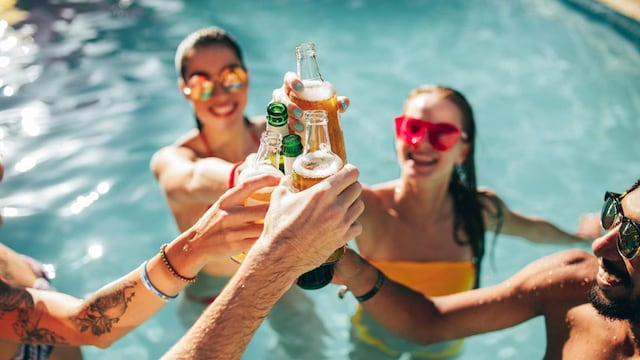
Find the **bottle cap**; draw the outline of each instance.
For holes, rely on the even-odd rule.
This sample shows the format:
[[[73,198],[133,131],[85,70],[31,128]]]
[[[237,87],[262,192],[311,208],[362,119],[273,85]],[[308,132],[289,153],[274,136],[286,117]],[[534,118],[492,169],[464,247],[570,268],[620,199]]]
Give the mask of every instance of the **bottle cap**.
[[[289,157],[295,157],[303,153],[303,149],[300,135],[294,134],[289,134],[284,136],[282,141],[283,145],[283,155]]]

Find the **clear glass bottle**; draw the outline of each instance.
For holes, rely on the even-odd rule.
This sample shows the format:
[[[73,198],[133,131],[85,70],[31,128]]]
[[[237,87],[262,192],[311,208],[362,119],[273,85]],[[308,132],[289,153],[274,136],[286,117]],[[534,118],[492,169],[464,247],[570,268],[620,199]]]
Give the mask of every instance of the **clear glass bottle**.
[[[301,191],[305,190],[339,171],[343,165],[342,159],[332,152],[327,125],[327,112],[323,110],[309,110],[304,112],[306,130],[304,152],[293,161],[293,171],[292,175],[294,187]],[[333,276],[333,264],[339,260],[344,252],[344,246],[334,252],[322,265],[300,276],[296,283],[303,289],[319,289],[330,283]]]
[[[328,129],[332,151],[336,154],[346,163],[347,159],[343,133],[340,118],[339,104],[337,100],[336,91],[331,83],[323,79],[317,60],[316,48],[314,43],[300,43],[296,48],[297,72],[305,87],[304,91],[300,93],[292,91],[290,95],[298,106],[303,110],[323,110],[327,111],[328,119]]]
[[[254,161],[246,166],[246,167],[238,176],[238,184],[252,177],[264,174],[270,174],[279,177],[285,176],[279,169],[280,152],[282,147],[282,137],[278,132],[266,131],[262,133],[260,145]],[[244,201],[244,206],[252,206],[260,204],[269,204],[272,192],[275,187],[264,187],[253,193]],[[246,251],[238,254],[234,255],[230,258],[240,264],[248,252]],[[258,223],[263,223],[261,219]]]

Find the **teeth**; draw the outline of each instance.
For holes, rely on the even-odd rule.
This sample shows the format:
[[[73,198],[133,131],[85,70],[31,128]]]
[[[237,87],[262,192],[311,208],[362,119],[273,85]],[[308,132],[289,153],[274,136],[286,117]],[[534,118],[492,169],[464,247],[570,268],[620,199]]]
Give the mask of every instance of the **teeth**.
[[[217,114],[226,114],[231,111],[232,111],[234,106],[233,104],[228,104],[230,105],[215,107],[213,108],[213,112]]]
[[[600,267],[598,272],[598,276],[600,277],[608,283],[614,285],[622,282],[622,280],[618,277],[614,275],[607,272],[604,268]]]

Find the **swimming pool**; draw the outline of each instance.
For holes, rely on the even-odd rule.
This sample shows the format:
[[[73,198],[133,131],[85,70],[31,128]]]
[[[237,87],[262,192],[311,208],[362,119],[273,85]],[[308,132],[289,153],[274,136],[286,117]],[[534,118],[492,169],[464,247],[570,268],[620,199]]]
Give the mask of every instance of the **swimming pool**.
[[[0,240],[11,247],[57,266],[56,288],[81,297],[134,268],[177,234],[173,219],[147,164],[152,153],[193,126],[190,111],[177,90],[172,55],[182,36],[197,28],[215,23],[231,31],[243,46],[252,81],[248,114],[263,113],[273,88],[280,85],[283,72],[295,69],[294,46],[303,40],[316,41],[323,75],[353,101],[343,118],[350,161],[361,168],[362,181],[369,184],[397,177],[391,123],[408,91],[420,83],[445,83],[463,91],[474,106],[479,129],[477,155],[479,183],[498,191],[513,209],[546,217],[568,229],[576,228],[580,214],[599,210],[604,190],[622,190],[638,177],[640,146],[640,34],[621,33],[616,26],[563,1],[541,0],[526,1],[402,0],[391,2],[358,0],[342,1],[201,1],[149,0],[145,1],[93,1],[30,5],[32,20],[42,26],[29,37],[21,37],[2,73],[0,92],[0,144],[8,168],[0,188],[0,207],[6,223],[0,228]],[[183,333],[172,303],[151,320],[107,350],[84,348],[87,359],[156,359]],[[468,339],[463,359],[540,359],[545,343],[542,320],[537,319],[510,329]],[[533,259],[558,250],[562,246],[536,245],[503,236],[485,265],[482,281],[486,286],[502,280]],[[353,298],[338,299],[332,286],[310,294],[331,333],[329,355],[336,359],[347,359],[349,318],[356,306]],[[268,326],[261,327],[244,358],[261,360],[272,346],[273,335]],[[34,29],[30,26],[20,28],[22,34]],[[2,42],[2,52],[12,44]]]

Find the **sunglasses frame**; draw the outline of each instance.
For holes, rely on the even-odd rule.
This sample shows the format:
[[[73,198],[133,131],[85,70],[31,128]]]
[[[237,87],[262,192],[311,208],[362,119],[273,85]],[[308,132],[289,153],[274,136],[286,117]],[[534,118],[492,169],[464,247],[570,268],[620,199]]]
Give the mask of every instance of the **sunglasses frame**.
[[[627,194],[626,192],[622,194],[606,191],[604,198],[604,202],[601,213],[601,224],[604,230],[609,230],[620,223],[621,225],[618,231],[617,248],[619,254],[629,260],[632,260],[637,257],[640,252],[640,224],[630,219],[625,216],[622,208],[621,201]],[[629,229],[630,226],[635,231],[638,238],[634,245],[634,250],[630,253],[633,255],[628,255],[623,252],[621,244],[624,237],[623,230]],[[613,205],[615,212],[613,215],[613,219],[608,227],[605,227],[605,216],[609,214],[609,208]],[[634,235],[627,235],[630,237]]]
[[[457,142],[461,139],[466,142],[468,136],[463,130],[452,124],[443,122],[433,122],[411,117],[405,115],[401,115],[394,118],[396,136],[400,138],[406,143],[414,147],[414,151],[418,146],[418,144],[426,139],[428,139],[430,145],[435,149],[442,152],[447,151],[454,147]],[[443,144],[439,139],[439,135],[454,135],[458,137],[450,144]],[[418,123],[421,129],[417,132],[405,130],[409,128],[411,123],[415,124]],[[444,128],[448,131],[433,131]]]
[[[223,67],[218,73],[215,80],[211,80],[209,75],[201,73],[195,73],[190,76],[187,81],[187,85],[184,90],[184,92],[191,100],[198,101],[205,101],[209,99],[217,87],[220,86],[225,93],[233,93],[241,90],[248,84],[248,74],[244,66],[237,64],[233,64]],[[224,85],[225,79],[220,79],[226,74],[231,74],[240,78],[241,82],[228,85]],[[240,73],[236,72],[241,69]]]

